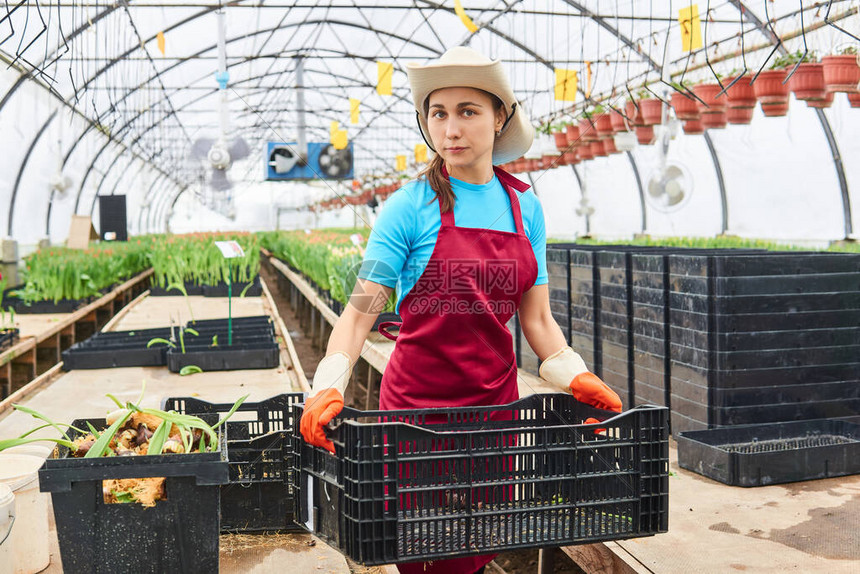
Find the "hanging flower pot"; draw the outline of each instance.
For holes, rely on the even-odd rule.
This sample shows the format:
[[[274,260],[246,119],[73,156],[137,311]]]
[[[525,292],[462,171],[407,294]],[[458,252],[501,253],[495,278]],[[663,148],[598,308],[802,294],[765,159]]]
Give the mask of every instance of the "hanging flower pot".
[[[696,102],[700,112],[703,114],[712,113],[718,113],[723,111],[727,108],[728,98],[724,95],[718,96],[723,88],[718,84],[700,84],[692,87],[693,93],[703,102]]]
[[[835,92],[828,92],[823,99],[813,99],[807,100],[807,106],[811,108],[817,108],[821,109],[830,108],[834,101],[835,96]]]
[[[559,155],[544,155],[541,159],[541,169],[551,169],[557,167],[558,163]]]
[[[639,126],[635,128],[637,140],[641,145],[648,145],[654,142],[655,139],[655,135],[653,126]]]
[[[612,126],[610,114],[604,113],[600,113],[593,116],[592,118],[598,137],[602,138],[613,135],[614,133]]]
[[[620,153],[615,144],[614,140],[615,139],[611,136],[601,140],[603,148],[607,155],[612,154]]]
[[[579,121],[579,125],[580,141],[585,144],[594,141],[598,138],[597,132],[591,119],[586,117]]]
[[[530,159],[528,165],[528,169],[527,171],[531,172],[540,171],[542,163],[542,159]]]
[[[610,122],[612,127],[613,133],[616,133],[629,130],[625,124],[625,118],[620,111],[615,109],[611,109],[608,113],[610,117]]]
[[[752,76],[746,74],[733,84],[734,77],[726,78],[724,86],[732,85],[726,92],[727,102],[729,108],[735,108],[739,107],[750,108],[755,107],[757,100],[754,87],[750,85]]]
[[[579,161],[579,159],[576,150],[572,149],[565,152],[562,156],[562,160],[565,165],[576,165]]]
[[[557,132],[553,134],[555,142],[556,148],[563,152],[568,146],[567,137],[565,132]]]
[[[631,101],[627,101],[625,105],[625,112],[628,118],[628,121],[631,122],[632,127],[643,125],[641,119],[639,103]]]
[[[702,113],[701,120],[702,124],[705,129],[722,129],[726,127],[727,123],[727,112],[723,111],[721,112]]]
[[[790,92],[788,86],[783,83],[787,74],[786,69],[778,69],[762,71],[753,86],[756,97],[760,102],[765,116],[772,117],[785,116],[788,111],[789,96]]]
[[[755,108],[753,107],[729,107],[726,112],[727,120],[729,124],[738,125],[749,125],[752,120]]]
[[[521,173],[525,170],[526,166],[526,161],[524,157],[520,157],[513,162],[514,173]]]
[[[704,134],[705,128],[701,120],[699,118],[694,120],[688,120],[683,123],[683,129],[686,135],[699,135]]]
[[[860,108],[860,93],[847,93],[849,103],[852,108]]]
[[[793,92],[798,100],[823,100],[827,92],[824,82],[823,68],[823,64],[809,62],[805,62],[800,64],[789,80],[788,84],[791,92]]]
[[[676,92],[671,95],[670,104],[675,112],[676,117],[680,120],[685,121],[698,119],[700,115],[697,101],[693,98],[681,92]]]
[[[580,132],[578,124],[571,124],[566,127],[566,137],[568,146],[580,146]]]
[[[647,98],[647,99],[638,100],[641,119],[641,123],[645,126],[651,126],[659,124],[662,122],[662,101],[656,98]]]
[[[828,91],[835,92],[857,93],[860,80],[860,67],[857,54],[843,54],[839,55],[824,56],[822,59],[824,82]]]
[[[582,145],[577,148],[577,156],[580,161],[593,159],[594,155],[592,151],[591,145]]]
[[[596,140],[590,144],[591,150],[594,157],[605,157],[609,155],[605,149],[603,144],[603,140]]]

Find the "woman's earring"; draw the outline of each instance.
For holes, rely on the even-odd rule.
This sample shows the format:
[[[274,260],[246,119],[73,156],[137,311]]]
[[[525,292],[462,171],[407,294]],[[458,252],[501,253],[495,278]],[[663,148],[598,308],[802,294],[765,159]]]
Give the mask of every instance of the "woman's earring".
[[[499,129],[495,134],[497,138],[501,136],[500,135],[501,131]]]

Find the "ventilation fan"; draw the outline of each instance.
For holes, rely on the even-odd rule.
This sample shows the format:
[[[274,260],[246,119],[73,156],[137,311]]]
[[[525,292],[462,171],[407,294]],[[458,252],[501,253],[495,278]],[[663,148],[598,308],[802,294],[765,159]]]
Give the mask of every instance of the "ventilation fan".
[[[667,162],[667,157],[669,142],[673,137],[673,130],[669,127],[663,126],[661,131],[658,149],[658,166],[649,177],[647,187],[647,196],[649,204],[659,211],[664,212],[676,211],[685,205],[693,192],[693,180],[689,171],[686,167],[676,162]]]
[[[200,138],[194,141],[189,154],[192,160],[204,161],[210,169],[208,184],[210,188],[216,191],[225,191],[232,188],[232,184],[225,173],[235,161],[245,158],[250,154],[250,149],[246,142],[240,137],[228,139],[229,125],[229,113],[227,95],[227,87],[229,80],[226,64],[226,33],[224,15],[224,11],[217,13],[218,21],[218,57],[219,67],[215,77],[219,85],[218,103],[219,125],[219,132],[217,138]]]
[[[352,171],[353,165],[352,151],[349,147],[338,151],[333,145],[329,144],[320,150],[319,159],[319,166],[320,170],[326,177],[334,179],[339,179],[343,178]]]

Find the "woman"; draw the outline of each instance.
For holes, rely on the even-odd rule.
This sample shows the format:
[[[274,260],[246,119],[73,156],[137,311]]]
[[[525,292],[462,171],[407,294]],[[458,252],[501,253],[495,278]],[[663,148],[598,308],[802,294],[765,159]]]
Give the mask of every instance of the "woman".
[[[427,66],[408,65],[407,72],[422,134],[436,154],[426,171],[389,198],[374,227],[352,299],[332,331],[325,358],[319,364],[299,428],[308,443],[334,450],[322,429],[343,408],[343,394],[370,327],[396,285],[399,296],[400,331],[380,386],[380,410],[505,404],[518,399],[517,372],[511,334],[505,325],[517,309],[525,338],[541,360],[540,377],[562,390],[570,389],[578,400],[620,413],[621,402],[617,395],[587,369],[581,357],[569,347],[550,310],[545,259],[545,230],[540,202],[524,183],[494,166],[521,157],[533,143],[533,128],[515,98],[500,61],[492,61],[468,47],[455,47]],[[399,572],[462,574],[481,572],[494,554],[398,566]]]

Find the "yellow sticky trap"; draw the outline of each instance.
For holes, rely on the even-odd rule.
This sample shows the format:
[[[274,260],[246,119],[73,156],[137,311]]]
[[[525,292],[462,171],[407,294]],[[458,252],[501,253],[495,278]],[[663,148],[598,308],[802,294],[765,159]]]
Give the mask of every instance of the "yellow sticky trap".
[[[407,167],[407,159],[406,155],[397,155],[395,159],[396,159],[396,171],[405,171]]]
[[[592,90],[592,62],[586,62],[587,76],[587,81],[586,98],[590,98]]]
[[[577,71],[573,70],[555,68],[555,101],[575,101],[578,83]]]
[[[416,163],[426,163],[428,160],[428,150],[426,144],[416,144],[414,150],[414,154]]]
[[[349,98],[350,110],[350,124],[359,124],[359,110],[360,100],[353,98]]]
[[[477,32],[478,28],[471,19],[466,13],[462,5],[461,0],[454,0],[455,8],[455,12],[469,32],[473,34]]]
[[[680,26],[682,45],[682,51],[692,51],[703,47],[702,36],[701,21],[697,3],[680,9],[678,18]]]
[[[348,135],[347,130],[339,129],[331,135],[331,144],[336,150],[340,150],[345,149],[348,145]]]
[[[338,121],[331,121],[330,124],[330,137],[333,137],[335,133],[339,130],[340,126]]]
[[[392,95],[392,87],[393,63],[383,62],[377,62],[378,70],[378,74],[377,93],[380,95]]]
[[[166,51],[166,40],[165,36],[163,32],[157,32],[157,44],[158,48],[162,55],[165,55]]]

